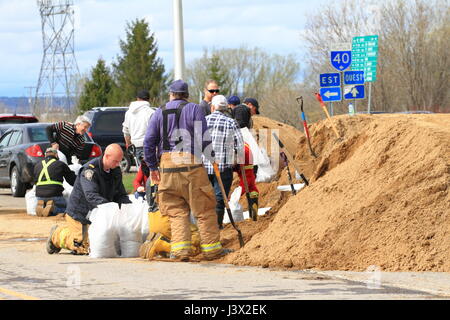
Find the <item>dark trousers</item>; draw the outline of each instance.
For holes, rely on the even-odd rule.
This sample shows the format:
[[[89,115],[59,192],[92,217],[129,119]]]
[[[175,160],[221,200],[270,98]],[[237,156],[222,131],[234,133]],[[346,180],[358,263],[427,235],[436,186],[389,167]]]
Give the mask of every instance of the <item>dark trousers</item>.
[[[215,175],[213,173],[212,175],[208,175],[210,181],[214,189],[216,198],[216,212],[219,211],[223,212],[225,208],[224,200],[222,194],[220,186]],[[233,179],[233,172],[231,168],[227,168],[229,169],[226,169],[222,172],[220,174],[226,194],[227,198],[228,197],[231,187]]]

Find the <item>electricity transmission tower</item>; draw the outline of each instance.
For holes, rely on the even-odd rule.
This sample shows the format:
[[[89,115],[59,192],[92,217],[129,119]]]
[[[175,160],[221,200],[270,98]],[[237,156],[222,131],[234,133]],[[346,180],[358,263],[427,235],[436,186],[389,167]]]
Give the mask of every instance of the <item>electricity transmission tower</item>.
[[[42,22],[43,55],[39,78],[36,88],[36,94],[34,102],[34,113],[47,112],[57,107],[62,108],[68,112],[72,111],[74,103],[76,82],[79,77],[79,69],[75,58],[74,45],[74,29],[75,31],[74,17],[73,0],[37,0]]]

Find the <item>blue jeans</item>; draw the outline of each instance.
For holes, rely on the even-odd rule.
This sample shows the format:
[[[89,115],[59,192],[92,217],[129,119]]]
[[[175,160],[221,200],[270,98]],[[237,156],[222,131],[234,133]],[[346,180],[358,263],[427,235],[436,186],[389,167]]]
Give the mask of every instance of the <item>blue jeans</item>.
[[[214,174],[212,175],[208,175],[210,181],[214,189],[216,198],[216,211],[221,211],[223,212],[225,208],[224,200],[222,194],[220,186],[215,175]],[[227,198],[230,191],[233,180],[233,169],[229,168],[224,170],[224,171],[220,173],[221,178],[226,194]]]
[[[62,196],[58,196],[56,197],[48,197],[50,198],[37,197],[38,200],[42,200],[45,202],[49,200],[53,200],[54,202],[54,207],[53,212],[49,215],[56,215],[60,213],[65,213],[67,203],[64,197]]]

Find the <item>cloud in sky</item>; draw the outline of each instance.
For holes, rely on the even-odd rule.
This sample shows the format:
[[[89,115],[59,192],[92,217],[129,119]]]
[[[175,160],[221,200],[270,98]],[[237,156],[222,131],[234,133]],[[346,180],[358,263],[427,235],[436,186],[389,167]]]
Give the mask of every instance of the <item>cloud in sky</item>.
[[[242,45],[253,47],[257,46],[271,53],[286,54],[303,54],[300,35],[306,20],[306,14],[316,12],[324,4],[333,0],[246,0],[224,0],[215,2],[200,0],[184,0],[183,7],[185,51],[186,63],[201,56],[204,48],[236,48]],[[159,56],[163,59],[167,70],[172,69],[173,63],[172,0],[74,0],[76,17],[75,45],[77,62],[81,73],[88,73],[100,56],[110,64],[120,53],[119,39],[124,39],[126,23],[137,19],[146,18],[158,42]],[[41,20],[35,0],[0,0],[0,96],[21,96],[29,94],[24,87],[36,85],[42,58],[42,43]]]

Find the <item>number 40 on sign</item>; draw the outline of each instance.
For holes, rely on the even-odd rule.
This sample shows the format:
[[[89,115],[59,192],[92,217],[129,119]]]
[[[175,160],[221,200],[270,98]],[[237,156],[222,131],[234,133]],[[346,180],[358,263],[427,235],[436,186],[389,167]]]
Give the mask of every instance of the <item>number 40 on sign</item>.
[[[331,65],[336,69],[340,71],[342,71],[348,68],[351,64],[351,51],[332,51],[331,54]]]

